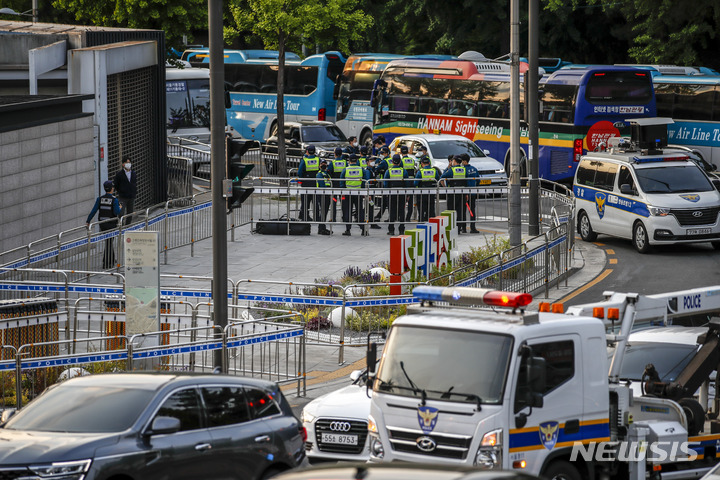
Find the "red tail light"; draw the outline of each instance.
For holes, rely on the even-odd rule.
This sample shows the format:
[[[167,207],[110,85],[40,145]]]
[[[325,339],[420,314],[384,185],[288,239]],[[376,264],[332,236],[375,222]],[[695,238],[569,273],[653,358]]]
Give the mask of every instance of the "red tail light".
[[[574,140],[573,149],[573,161],[575,162],[579,162],[581,157],[583,153],[583,143],[582,139],[579,138]]]
[[[327,120],[326,119],[326,110],[325,108],[321,108],[318,112],[318,120],[323,121]]]

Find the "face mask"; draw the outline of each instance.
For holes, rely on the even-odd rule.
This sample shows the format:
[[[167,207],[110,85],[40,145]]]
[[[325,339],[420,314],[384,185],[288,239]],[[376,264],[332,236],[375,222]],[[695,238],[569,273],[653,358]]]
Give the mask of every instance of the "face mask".
[[[124,164],[124,168],[129,171],[130,169],[131,171],[131,164],[132,163],[128,162]]]

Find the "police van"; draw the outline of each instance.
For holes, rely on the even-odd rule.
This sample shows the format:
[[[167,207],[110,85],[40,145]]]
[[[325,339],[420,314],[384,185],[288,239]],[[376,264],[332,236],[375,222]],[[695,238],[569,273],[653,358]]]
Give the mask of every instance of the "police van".
[[[582,157],[575,174],[573,187],[578,231],[584,241],[596,241],[597,233],[630,239],[639,253],[647,253],[653,245],[681,243],[711,242],[714,249],[720,249],[720,225],[717,220],[720,209],[720,193],[710,177],[683,152],[661,148],[667,146],[667,125],[672,119],[654,118],[631,120],[632,138],[611,138],[605,151],[589,153]]]

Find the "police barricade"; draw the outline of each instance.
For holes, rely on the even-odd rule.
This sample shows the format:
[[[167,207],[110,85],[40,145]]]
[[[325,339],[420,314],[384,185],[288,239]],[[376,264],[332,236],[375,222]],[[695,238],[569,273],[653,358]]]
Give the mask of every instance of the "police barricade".
[[[3,381],[0,391],[3,395],[1,408],[20,407],[56,382],[75,376],[99,373],[133,370],[151,365],[153,370],[170,371],[214,372],[219,357],[226,373],[266,379],[282,384],[296,383],[298,396],[304,393],[305,368],[304,347],[304,329],[298,325],[262,321],[231,319],[224,330],[205,326],[168,329],[134,336],[106,335],[77,340],[61,340],[22,345],[18,347],[3,346],[3,350],[10,350],[14,359],[0,361],[0,377]],[[31,358],[27,355],[32,349],[39,348],[68,352],[70,343],[80,343],[82,352]],[[105,348],[111,342],[116,342],[117,348]]]
[[[193,174],[194,167],[192,158],[174,155],[168,155],[167,160],[167,180],[168,184],[167,191],[168,198],[173,199],[187,198],[193,195]]]
[[[266,220],[286,219],[288,223],[297,220],[314,225],[321,231],[323,226],[332,231],[341,226],[346,228],[355,225],[366,228],[369,233],[370,227],[382,225],[386,227],[394,226],[397,232],[402,224],[409,229],[413,223],[421,222],[448,208],[448,203],[461,212],[458,216],[460,225],[478,225],[482,222],[507,220],[507,187],[488,185],[473,187],[443,187],[431,179],[432,187],[413,187],[415,179],[401,180],[408,187],[400,188],[385,188],[382,181],[366,182],[362,188],[340,188],[344,180],[338,179],[326,180],[333,186],[325,188],[317,187],[315,179],[299,179],[295,177],[253,177],[254,193],[251,200],[254,218]],[[312,186],[302,187],[309,182]]]

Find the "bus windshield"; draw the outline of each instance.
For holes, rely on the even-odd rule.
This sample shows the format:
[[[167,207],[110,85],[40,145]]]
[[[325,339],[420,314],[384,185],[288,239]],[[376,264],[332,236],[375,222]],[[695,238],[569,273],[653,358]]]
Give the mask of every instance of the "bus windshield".
[[[630,104],[646,103],[653,99],[653,95],[652,85],[648,80],[648,74],[644,72],[640,73],[636,73],[625,71],[605,71],[591,74],[587,82],[585,93],[585,97],[588,102],[595,104]]]
[[[640,187],[645,193],[684,193],[714,191],[714,186],[696,165],[689,165],[687,166],[661,166],[650,168],[636,168],[636,173]]]
[[[175,80],[166,82],[167,124],[167,129],[175,129],[193,127],[210,127],[210,100],[209,79],[192,79],[188,80]]]
[[[378,391],[403,396],[477,404],[501,404],[511,357],[512,337],[504,335],[465,331],[443,331],[441,336],[436,329],[400,326],[394,327],[386,345],[374,389]]]

